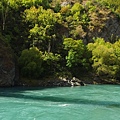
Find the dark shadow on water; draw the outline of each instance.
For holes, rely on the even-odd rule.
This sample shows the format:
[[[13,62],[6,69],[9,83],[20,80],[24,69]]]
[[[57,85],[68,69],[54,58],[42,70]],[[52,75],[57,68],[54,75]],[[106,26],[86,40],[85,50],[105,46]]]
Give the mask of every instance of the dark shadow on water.
[[[120,108],[120,102],[108,101],[92,100],[80,98],[73,98],[75,99],[71,98],[66,98],[51,96],[41,96],[25,95],[23,94],[25,90],[35,90],[39,89],[38,90],[42,89],[41,90],[45,88],[37,88],[33,89],[35,88],[27,88],[29,89],[24,88],[20,89],[22,88],[14,89],[1,89],[0,87],[0,97],[11,97],[16,98],[29,100],[42,101],[58,102],[60,102],[72,104],[78,104],[93,105],[104,106],[110,108]]]

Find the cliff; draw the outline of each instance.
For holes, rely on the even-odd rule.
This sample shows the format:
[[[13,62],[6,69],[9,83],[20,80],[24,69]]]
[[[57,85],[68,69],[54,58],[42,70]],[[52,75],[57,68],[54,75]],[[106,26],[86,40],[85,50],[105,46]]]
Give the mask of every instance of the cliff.
[[[5,41],[1,39],[3,38],[0,38],[0,87],[13,86],[15,82],[14,80],[15,80],[16,69],[15,68],[15,60],[12,49],[10,47],[7,43],[3,42]]]
[[[119,39],[120,37],[120,22],[119,17],[118,17],[112,12],[108,9],[104,8],[99,7],[101,6],[95,6],[97,7],[96,11],[89,13],[90,21],[88,28],[88,30],[86,36],[88,40],[88,41],[94,37],[100,37],[105,39],[105,41],[111,42],[113,43]]]

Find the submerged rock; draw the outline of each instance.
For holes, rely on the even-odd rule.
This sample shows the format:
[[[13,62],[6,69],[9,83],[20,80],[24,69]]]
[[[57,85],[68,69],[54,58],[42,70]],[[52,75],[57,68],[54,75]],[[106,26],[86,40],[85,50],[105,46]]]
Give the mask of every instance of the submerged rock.
[[[14,85],[15,75],[15,61],[14,57],[13,52],[9,45],[6,43],[0,38],[0,87],[12,86]]]

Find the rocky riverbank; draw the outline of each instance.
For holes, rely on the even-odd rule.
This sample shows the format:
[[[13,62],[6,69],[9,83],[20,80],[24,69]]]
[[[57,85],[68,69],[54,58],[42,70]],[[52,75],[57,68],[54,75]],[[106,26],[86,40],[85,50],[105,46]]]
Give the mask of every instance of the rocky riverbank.
[[[34,86],[49,87],[64,87],[79,86],[85,86],[86,84],[82,81],[79,79],[74,77],[72,78],[67,79],[69,78],[65,78],[59,77],[60,78],[52,77],[48,77],[50,78],[46,78],[42,80],[35,80],[25,79],[21,79],[20,83],[18,84],[21,86]]]

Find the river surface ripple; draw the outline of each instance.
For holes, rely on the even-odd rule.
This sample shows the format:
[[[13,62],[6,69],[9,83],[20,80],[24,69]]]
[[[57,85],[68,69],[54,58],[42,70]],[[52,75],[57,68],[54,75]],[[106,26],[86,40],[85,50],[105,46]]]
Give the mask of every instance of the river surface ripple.
[[[77,87],[66,87],[46,88],[27,88],[23,87],[7,88],[0,88],[0,120],[120,120],[120,86],[118,85],[87,85],[89,86]]]

